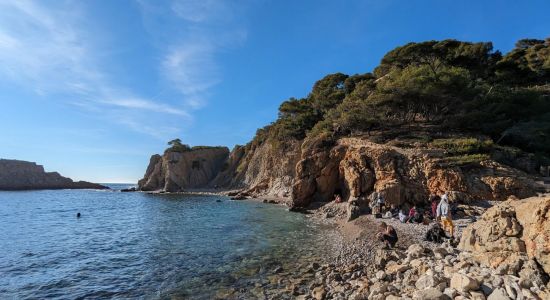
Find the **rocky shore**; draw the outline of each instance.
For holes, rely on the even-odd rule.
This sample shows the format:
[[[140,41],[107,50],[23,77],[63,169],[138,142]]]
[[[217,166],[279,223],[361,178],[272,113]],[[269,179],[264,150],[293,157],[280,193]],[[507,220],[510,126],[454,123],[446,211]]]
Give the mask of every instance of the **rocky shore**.
[[[504,164],[495,154],[474,162],[451,164],[448,151],[433,143],[408,142],[398,137],[398,132],[392,137],[347,137],[328,144],[321,141],[296,141],[283,148],[272,143],[255,141],[231,151],[218,147],[187,147],[184,151],[170,148],[161,155],[153,155],[143,179],[138,182],[138,190],[156,193],[211,193],[227,195],[234,200],[253,199],[287,206],[290,211],[304,213],[329,227],[320,238],[324,245],[307,254],[298,249],[287,255],[296,258],[292,263],[272,262],[269,258],[259,259],[257,266],[232,277],[230,288],[218,291],[217,299],[506,299],[548,299],[548,236],[549,202],[540,198],[516,199],[531,197],[545,190],[531,163]],[[460,208],[455,218],[456,234],[454,243],[436,244],[424,240],[428,225],[403,224],[391,219],[375,219],[368,215],[362,215],[374,195],[381,194],[388,205],[406,210],[413,206],[426,207],[431,196],[448,192],[450,202]],[[382,243],[375,238],[381,220],[395,227],[400,237],[396,249],[382,250]],[[445,136],[445,141],[470,141],[460,136]],[[336,195],[341,196],[342,204],[332,201]],[[539,215],[545,216],[536,224],[532,222]],[[535,281],[536,285],[527,284],[528,280]],[[530,216],[530,212],[538,212],[537,216]]]
[[[376,219],[369,215],[362,215],[348,222],[346,203],[329,203],[310,212],[310,217],[326,224],[328,229],[323,236],[328,246],[326,253],[318,253],[290,266],[275,265],[264,275],[265,280],[258,279],[251,286],[219,291],[217,299],[357,299],[487,299],[491,300],[510,299],[550,299],[549,271],[550,205],[550,195],[522,200],[512,199],[498,204],[488,209],[477,210],[474,214],[483,213],[455,220],[457,243],[451,244],[448,240],[440,244],[425,241],[425,236],[428,226],[420,224],[404,224],[394,219]],[[378,224],[382,221],[394,226],[400,236],[396,249],[385,250],[375,236]]]

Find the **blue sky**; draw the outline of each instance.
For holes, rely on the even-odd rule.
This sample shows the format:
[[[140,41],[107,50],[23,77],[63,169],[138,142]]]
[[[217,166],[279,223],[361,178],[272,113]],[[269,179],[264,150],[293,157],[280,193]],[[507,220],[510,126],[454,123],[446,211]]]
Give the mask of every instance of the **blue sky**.
[[[544,0],[520,1],[454,1],[448,0],[420,1],[334,1],[316,0],[304,1],[264,0],[100,1],[0,1],[0,157],[34,161],[73,179],[101,182],[135,182],[143,175],[151,154],[162,152],[168,140],[177,137],[192,145],[224,145],[230,147],[248,142],[257,129],[276,119],[278,105],[285,99],[305,96],[315,81],[330,73],[339,72],[353,74],[371,71],[386,52],[407,42],[450,38],[472,41],[493,41],[495,48],[506,52],[521,38],[544,38],[550,36],[550,2]]]

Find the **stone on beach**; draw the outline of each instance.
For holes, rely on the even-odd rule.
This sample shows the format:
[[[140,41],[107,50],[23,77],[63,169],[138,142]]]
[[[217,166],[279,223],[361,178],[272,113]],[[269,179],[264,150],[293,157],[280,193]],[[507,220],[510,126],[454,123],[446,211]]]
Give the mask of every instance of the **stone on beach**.
[[[416,300],[450,300],[451,298],[444,294],[438,289],[434,288],[430,288],[422,290],[421,290],[414,292],[413,299]]]
[[[475,279],[463,274],[457,273],[455,273],[452,277],[450,283],[450,287],[463,292],[468,292],[472,290],[477,290],[479,287],[479,282]]]

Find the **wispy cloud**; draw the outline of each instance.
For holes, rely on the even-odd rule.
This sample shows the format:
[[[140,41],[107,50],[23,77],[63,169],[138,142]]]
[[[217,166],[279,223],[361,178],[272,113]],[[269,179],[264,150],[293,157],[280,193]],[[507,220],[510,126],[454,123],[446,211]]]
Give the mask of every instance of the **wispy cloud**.
[[[68,11],[49,11],[30,1],[0,1],[0,67],[3,72],[12,78],[23,82],[32,82],[37,91],[46,92],[72,90],[72,87],[88,85],[92,82],[97,82],[101,76],[92,68],[86,67],[93,64],[87,50],[87,46],[74,27],[69,25],[73,15],[80,14],[74,7]],[[68,22],[60,22],[56,20],[65,20]]]
[[[172,0],[168,8],[149,1],[140,1],[142,11],[148,24],[146,24],[152,35],[158,35],[159,28],[153,24],[170,16],[179,27],[179,31],[158,43],[162,56],[160,67],[161,76],[171,84],[171,88],[179,92],[187,104],[196,109],[205,105],[212,92],[212,88],[223,80],[222,72],[217,56],[228,49],[240,46],[246,39],[247,33],[244,25],[235,16],[242,14],[245,7],[235,1],[205,0]]]
[[[186,102],[195,108],[201,107],[210,88],[219,83],[221,79],[219,69],[214,58],[214,53],[215,49],[207,41],[203,42],[192,41],[181,45],[172,46],[172,47],[165,56],[161,66],[164,77],[172,83],[175,89],[182,93]]]
[[[69,103],[76,104],[83,108],[101,112],[116,109],[123,111],[115,113],[102,113],[103,118],[114,115],[125,115],[126,120],[122,121],[119,117],[112,118],[108,121],[122,124],[133,130],[157,137],[173,134],[172,128],[167,132],[162,132],[164,126],[143,125],[148,119],[134,119],[143,114],[133,112],[145,111],[168,114],[190,120],[189,112],[182,105],[178,107],[142,96],[128,88],[117,84],[101,66],[104,64],[97,53],[96,37],[85,28],[82,21],[86,16],[78,2],[65,2],[51,3],[47,8],[42,2],[26,0],[14,1],[0,0],[0,74],[43,97],[52,95]]]
[[[121,99],[101,100],[102,103],[113,106],[132,109],[143,109],[149,111],[163,113],[178,115],[190,118],[190,115],[185,111],[181,109],[175,108],[171,106],[157,103],[147,100],[135,98],[124,98],[126,99]]]

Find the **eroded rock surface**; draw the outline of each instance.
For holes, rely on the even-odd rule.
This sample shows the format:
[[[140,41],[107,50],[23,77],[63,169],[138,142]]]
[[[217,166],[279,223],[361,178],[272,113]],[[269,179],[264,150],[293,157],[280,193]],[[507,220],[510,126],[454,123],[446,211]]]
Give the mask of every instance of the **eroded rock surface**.
[[[202,147],[183,152],[179,152],[167,151],[161,156],[157,154],[152,156],[144,177],[138,183],[139,189],[145,191],[153,191],[160,190],[168,192],[176,192],[191,189],[210,187],[212,181],[223,169],[228,167],[227,162],[229,154],[229,150],[225,147]]]
[[[480,220],[464,230],[459,247],[463,250],[471,252],[476,261],[502,270],[503,273],[516,273],[520,271],[523,264],[532,259],[543,268],[546,273],[550,273],[550,197],[537,197],[520,200],[509,200],[487,210]]]
[[[534,181],[525,173],[490,160],[481,162],[476,168],[465,168],[441,165],[437,152],[419,149],[404,149],[353,138],[344,138],[335,146],[330,149],[323,149],[302,153],[302,158],[296,166],[296,174],[292,194],[293,206],[307,206],[313,201],[329,201],[334,193],[339,193],[346,199],[366,197],[374,191],[381,193],[389,204],[416,203],[425,203],[430,194],[441,194],[447,191],[452,191],[452,200],[463,202],[477,199],[492,200],[503,200],[512,195],[522,198],[534,195],[536,190]]]
[[[454,202],[467,203],[473,200],[504,200],[511,195],[523,198],[535,195],[537,189],[533,177],[521,171],[490,160],[483,161],[475,166],[462,167],[441,164],[442,152],[436,149],[402,148],[386,144],[379,144],[360,138],[342,138],[335,144],[317,143],[313,142],[307,145],[302,141],[290,141],[284,145],[278,145],[269,141],[255,141],[244,146],[236,146],[230,154],[227,148],[216,147],[182,152],[167,152],[163,155],[153,155],[144,177],[139,183],[140,190],[162,190],[170,192],[188,189],[204,189],[215,188],[241,191],[236,198],[265,197],[284,200],[289,206],[299,208],[308,207],[311,203],[331,201],[335,194],[340,194],[343,200],[366,199],[375,191],[381,193],[389,204],[426,204],[430,194],[440,194],[451,191],[450,200]]]

